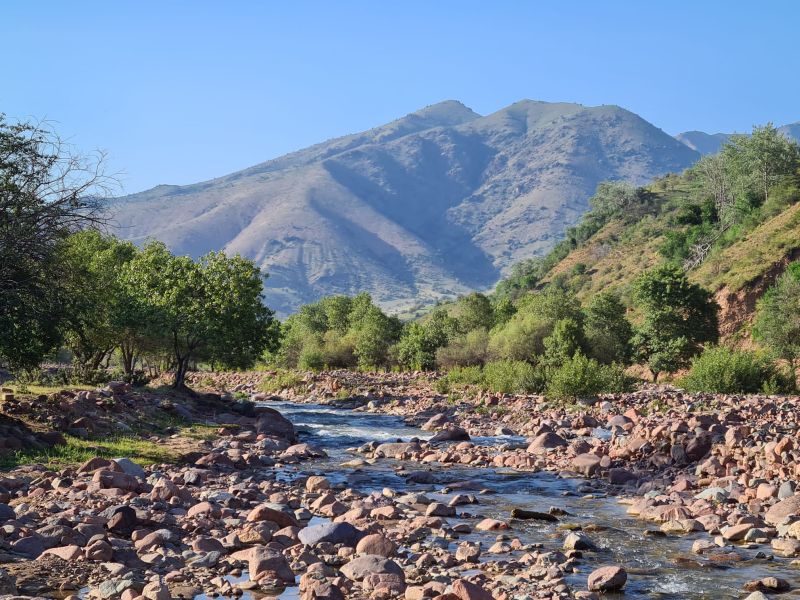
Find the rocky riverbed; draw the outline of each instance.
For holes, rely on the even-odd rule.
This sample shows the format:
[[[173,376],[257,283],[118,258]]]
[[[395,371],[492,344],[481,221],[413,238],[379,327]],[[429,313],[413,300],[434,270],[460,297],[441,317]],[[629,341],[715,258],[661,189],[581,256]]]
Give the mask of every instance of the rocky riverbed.
[[[798,470],[796,398],[686,396],[675,390],[655,389],[603,399],[590,406],[557,407],[536,396],[511,397],[468,390],[446,396],[434,392],[432,375],[330,373],[308,377],[299,385],[267,395],[257,390],[264,373],[204,375],[204,385],[222,394],[177,410],[219,425],[216,434],[175,463],[140,466],[131,461],[96,457],[81,465],[54,471],[33,464],[7,473],[0,480],[0,563],[0,594],[55,598],[296,598],[439,598],[446,600],[624,597],[657,598],[756,598],[795,591],[800,542],[800,494],[793,493]],[[257,406],[236,399],[250,395]]]

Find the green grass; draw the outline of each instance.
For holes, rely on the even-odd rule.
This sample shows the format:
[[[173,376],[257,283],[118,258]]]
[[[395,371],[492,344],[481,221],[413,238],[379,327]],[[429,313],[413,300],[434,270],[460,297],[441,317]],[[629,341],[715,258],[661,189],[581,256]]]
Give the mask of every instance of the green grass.
[[[14,394],[19,396],[32,395],[36,396],[41,395],[47,395],[65,390],[70,390],[75,391],[96,389],[98,387],[85,384],[77,384],[43,385],[19,383],[15,381],[10,381],[3,384],[0,387],[7,388],[13,390]]]
[[[187,438],[203,441],[208,441],[217,437],[216,432],[219,428],[219,426],[196,424],[192,424],[192,425],[182,428],[180,432],[180,435]]]
[[[267,375],[263,378],[258,387],[259,390],[266,393],[275,393],[285,389],[291,389],[299,392],[305,385],[301,375],[293,371],[282,370],[273,375]]]
[[[122,436],[98,440],[86,440],[66,435],[67,444],[43,450],[22,450],[12,453],[0,455],[0,469],[6,470],[28,464],[42,464],[48,467],[57,468],[80,464],[96,456],[107,458],[127,457],[141,465],[173,462],[177,457],[174,452],[147,439],[129,436]]]

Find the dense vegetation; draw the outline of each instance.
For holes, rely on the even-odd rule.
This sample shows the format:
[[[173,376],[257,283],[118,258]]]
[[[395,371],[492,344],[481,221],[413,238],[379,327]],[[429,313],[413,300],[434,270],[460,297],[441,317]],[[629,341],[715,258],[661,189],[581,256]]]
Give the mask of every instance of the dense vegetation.
[[[28,124],[8,124],[0,118],[0,332],[0,359],[19,372],[34,370],[46,358],[63,346],[70,351],[77,377],[86,381],[105,371],[115,356],[125,378],[133,379],[144,364],[158,365],[175,371],[174,386],[183,388],[186,371],[192,363],[202,360],[228,367],[245,367],[253,364],[277,337],[271,313],[262,303],[262,273],[250,261],[213,252],[198,260],[172,255],[163,244],[154,241],[141,249],[97,230],[103,225],[97,195],[107,190],[110,180],[102,176],[102,156],[93,161],[71,154],[51,130]]]
[[[186,371],[201,362],[223,368],[248,368],[261,361],[288,368],[311,369],[335,368],[447,370],[440,391],[465,384],[502,392],[543,392],[557,400],[574,400],[631,387],[625,369],[637,363],[648,367],[653,378],[690,368],[682,382],[690,389],[722,391],[786,391],[795,387],[800,343],[800,267],[792,266],[760,300],[753,335],[764,347],[756,352],[735,351],[719,345],[718,307],[707,282],[696,277],[709,262],[718,260],[754,231],[779,219],[783,228],[798,230],[785,216],[800,201],[800,152],[771,126],[755,129],[752,136],[734,136],[719,154],[705,157],[683,175],[666,177],[643,189],[614,181],[600,184],[585,216],[547,256],[520,264],[492,295],[472,293],[406,324],[387,314],[366,294],[328,297],[306,306],[280,324],[262,303],[263,274],[249,260],[213,252],[197,260],[172,254],[161,242],[150,242],[142,248],[102,233],[96,197],[106,183],[98,164],[68,155],[51,132],[29,125],[9,125],[0,119],[0,327],[0,359],[19,372],[33,369],[60,349],[67,349],[76,376],[85,381],[107,375],[112,365],[129,381],[165,369],[175,372],[174,385],[183,388]],[[600,266],[615,251],[620,259],[615,277]]]

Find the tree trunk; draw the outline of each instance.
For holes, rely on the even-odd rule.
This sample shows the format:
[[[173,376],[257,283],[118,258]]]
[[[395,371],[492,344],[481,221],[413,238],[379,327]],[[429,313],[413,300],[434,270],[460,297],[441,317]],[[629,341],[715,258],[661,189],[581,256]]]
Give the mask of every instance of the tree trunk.
[[[176,389],[183,390],[188,389],[185,383],[185,378],[189,365],[189,361],[188,357],[178,357],[178,361],[174,377],[173,385],[172,387]]]

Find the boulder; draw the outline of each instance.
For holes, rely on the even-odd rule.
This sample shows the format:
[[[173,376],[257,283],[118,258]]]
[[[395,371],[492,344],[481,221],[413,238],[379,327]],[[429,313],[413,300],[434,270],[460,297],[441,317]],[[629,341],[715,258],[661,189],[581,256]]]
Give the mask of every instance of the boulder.
[[[403,569],[395,562],[382,556],[376,555],[364,555],[353,559],[339,569],[343,575],[349,579],[355,581],[360,581],[369,575],[384,574],[394,574],[404,578]]]
[[[588,589],[591,591],[608,592],[617,591],[623,588],[627,581],[627,573],[624,568],[617,566],[607,566],[594,570],[588,577]]]
[[[280,527],[296,527],[300,525],[295,518],[290,514],[267,504],[262,504],[252,509],[247,517],[247,521],[251,522],[270,521],[276,524]]]
[[[391,557],[396,550],[396,546],[394,542],[381,534],[375,533],[364,536],[356,545],[356,553],[363,554],[387,557]]]
[[[531,442],[527,448],[527,452],[535,454],[544,454],[549,450],[555,448],[569,446],[565,439],[553,432],[549,431],[540,434]]]
[[[468,441],[471,439],[467,431],[460,427],[454,426],[450,426],[440,431],[430,438],[430,442],[434,443],[448,441]]]
[[[456,579],[452,585],[452,593],[460,600],[493,600],[492,594],[479,585],[470,582],[463,579]]]
[[[306,527],[299,531],[298,536],[301,543],[308,546],[315,546],[321,543],[327,542],[333,544],[341,544],[351,547],[355,547],[364,535],[361,531],[349,523],[343,522],[336,523],[332,522]]]

